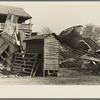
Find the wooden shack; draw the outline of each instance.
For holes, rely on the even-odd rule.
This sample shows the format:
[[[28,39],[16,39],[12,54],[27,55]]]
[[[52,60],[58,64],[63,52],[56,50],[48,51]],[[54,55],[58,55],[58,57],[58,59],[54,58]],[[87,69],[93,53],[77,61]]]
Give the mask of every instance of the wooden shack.
[[[41,66],[42,67],[38,68],[42,70],[38,70],[37,73],[37,74],[41,74],[40,73],[44,76],[58,75],[57,74],[57,73],[59,70],[59,40],[56,34],[54,33],[50,34],[47,34],[34,36],[23,41],[26,42],[26,53],[37,53],[38,55],[38,59],[39,59],[43,60],[41,62]]]

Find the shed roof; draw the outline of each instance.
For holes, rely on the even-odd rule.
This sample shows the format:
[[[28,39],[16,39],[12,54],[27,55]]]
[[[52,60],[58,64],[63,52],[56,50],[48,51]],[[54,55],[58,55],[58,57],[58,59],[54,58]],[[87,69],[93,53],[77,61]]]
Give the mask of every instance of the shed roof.
[[[31,18],[31,16],[22,8],[17,7],[5,6],[0,5],[0,22],[5,22],[6,18],[8,14],[9,13],[13,14],[19,17],[19,18],[18,22],[20,23],[25,21],[26,20]]]
[[[51,35],[53,35],[58,41],[59,39],[59,37],[54,33],[50,33],[52,34],[45,34],[33,36],[24,40],[25,43],[25,41],[36,40],[42,40],[46,38]]]

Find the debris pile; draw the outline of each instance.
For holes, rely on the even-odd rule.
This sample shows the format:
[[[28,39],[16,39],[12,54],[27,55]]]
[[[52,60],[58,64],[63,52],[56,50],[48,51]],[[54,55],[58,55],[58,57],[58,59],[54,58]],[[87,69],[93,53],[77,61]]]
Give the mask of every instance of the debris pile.
[[[31,21],[30,22],[29,24],[25,24],[26,19],[27,20],[31,20],[31,19],[31,16],[24,11],[23,9],[19,8],[14,8],[10,7],[0,6],[0,24],[1,22],[0,26],[0,53],[0,72],[4,75],[30,76],[57,76],[59,73],[59,66],[63,68],[70,68],[74,69],[87,68],[94,73],[99,74],[100,72],[100,66],[99,68],[100,62],[100,46],[97,45],[93,40],[89,38],[85,38],[80,35],[83,26],[81,25],[72,27],[62,31],[58,36],[54,33],[48,34],[38,35],[37,32],[32,32],[32,26]]]
[[[59,66],[59,41],[60,41],[58,37],[55,33],[39,35],[36,34],[38,33],[32,33],[32,26],[31,21],[29,21],[29,24],[25,24],[25,21],[29,19],[30,20],[31,20],[31,16],[27,13],[21,8],[9,7],[1,6],[0,13],[0,17],[1,19],[3,10],[6,16],[3,16],[4,20],[2,23],[3,27],[2,29],[3,29],[0,35],[0,58],[2,65],[3,63],[4,68],[2,69],[2,73],[5,74],[12,75],[10,74],[21,76],[34,76],[38,75],[45,76],[57,76],[59,69],[58,70]],[[14,10],[11,10],[12,9]]]
[[[100,46],[95,43],[92,39],[88,38],[83,38],[80,34],[80,32],[82,28],[81,24],[80,26],[72,27],[68,29],[61,32],[61,34],[59,34],[59,37],[61,40],[62,41],[60,49],[60,57],[61,63],[60,61],[60,66],[66,68],[64,67],[72,68],[70,67],[77,68],[87,68],[88,70],[88,67],[91,71],[92,72],[98,74],[99,74],[100,70],[99,63],[100,65]]]

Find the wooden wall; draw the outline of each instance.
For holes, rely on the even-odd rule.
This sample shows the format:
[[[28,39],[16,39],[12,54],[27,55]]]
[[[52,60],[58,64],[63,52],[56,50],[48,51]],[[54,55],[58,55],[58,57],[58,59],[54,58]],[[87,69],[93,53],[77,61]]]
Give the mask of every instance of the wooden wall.
[[[27,41],[26,44],[26,52],[29,53],[42,53],[43,55],[43,60],[42,65],[43,63],[43,69],[46,70],[58,70],[59,68],[59,45],[60,47],[59,42],[53,35],[51,35],[49,36],[40,42],[38,39],[37,43],[35,40]]]
[[[58,65],[59,61],[59,43],[57,39],[54,39],[56,38],[52,35],[48,36],[50,37],[45,38],[44,43],[44,70],[58,70],[59,66],[59,63]]]
[[[43,46],[44,46],[43,42],[39,42],[31,41],[27,41],[26,44],[26,52],[31,53],[43,53]]]

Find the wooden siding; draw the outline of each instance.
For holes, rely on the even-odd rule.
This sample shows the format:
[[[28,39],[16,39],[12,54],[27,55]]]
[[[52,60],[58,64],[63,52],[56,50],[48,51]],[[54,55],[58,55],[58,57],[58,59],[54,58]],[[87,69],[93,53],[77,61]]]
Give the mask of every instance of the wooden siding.
[[[26,43],[26,52],[29,53],[43,53],[43,42],[37,42],[29,41],[27,42]]]
[[[59,66],[59,63],[58,65],[59,61],[59,43],[57,39],[54,39],[56,38],[52,35],[51,35],[45,39],[44,42],[44,70],[58,70]]]

